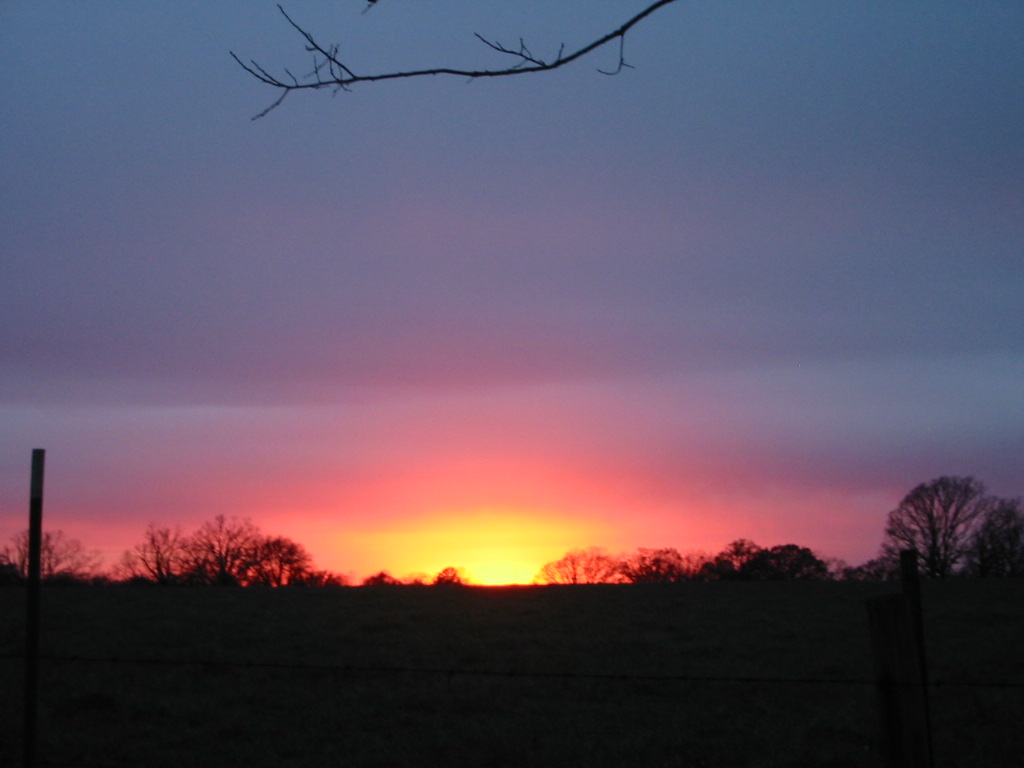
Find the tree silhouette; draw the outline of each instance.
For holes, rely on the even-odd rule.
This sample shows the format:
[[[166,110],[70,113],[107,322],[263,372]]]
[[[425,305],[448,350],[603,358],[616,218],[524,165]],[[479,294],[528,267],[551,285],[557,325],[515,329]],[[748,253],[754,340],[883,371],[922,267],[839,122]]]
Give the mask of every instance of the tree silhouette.
[[[279,587],[303,582],[311,572],[313,561],[308,552],[299,544],[283,536],[268,536],[257,538],[249,554],[249,566],[245,575],[245,580],[248,585]]]
[[[362,586],[394,586],[401,585],[402,582],[385,571],[381,571],[376,574],[364,578],[361,583]]]
[[[301,576],[290,581],[288,586],[319,587],[336,587],[347,586],[349,583],[347,577],[327,570],[310,569]]]
[[[1023,576],[1024,572],[1024,513],[1020,499],[997,499],[984,515],[972,536],[967,551],[967,572],[971,575],[982,577]]]
[[[759,550],[740,567],[739,572],[740,578],[755,580],[826,580],[831,578],[827,564],[819,558],[808,548],[792,544],[787,544]]]
[[[543,565],[535,578],[536,581],[547,584],[590,584],[620,581],[620,562],[600,547],[591,547],[586,549],[575,549],[568,552],[560,559]]]
[[[674,548],[639,548],[636,552],[624,558],[620,565],[620,571],[627,581],[634,583],[668,583],[693,579],[699,574],[704,562],[703,558],[697,559],[687,559]]]
[[[917,549],[922,574],[927,577],[942,578],[950,576],[954,568],[966,554],[976,523],[992,507],[993,499],[985,495],[985,487],[973,477],[955,477],[943,476],[914,488],[888,516],[883,545],[883,556],[890,560],[897,560],[902,549]]]
[[[297,77],[285,67],[282,75],[275,75],[253,59],[245,61],[233,52],[229,53],[243,69],[259,81],[279,91],[277,100],[252,119],[261,118],[281,104],[286,96],[293,91],[329,89],[333,91],[346,90],[355,84],[431,76],[454,76],[468,80],[512,76],[552,71],[567,65],[610,43],[619,42],[618,63],[614,70],[598,70],[605,74],[617,74],[629,66],[625,59],[624,45],[627,33],[636,25],[658,10],[677,0],[656,0],[613,30],[570,53],[566,53],[563,45],[554,57],[544,59],[533,53],[521,38],[517,47],[508,47],[496,41],[488,39],[477,33],[476,37],[488,48],[512,62],[509,66],[487,69],[481,69],[439,66],[411,70],[366,74],[356,74],[350,63],[343,61],[338,44],[322,44],[306,29],[298,23],[278,4],[278,10],[290,26],[297,32],[304,42],[305,51],[313,57],[312,70],[305,76]]]
[[[259,529],[247,519],[227,518],[219,514],[214,520],[203,524],[185,543],[185,572],[188,581],[201,584],[227,586],[244,584],[251,564],[253,552],[260,538]]]
[[[130,578],[137,578],[149,580],[161,585],[178,583],[182,578],[185,567],[186,549],[186,540],[180,529],[161,528],[151,523],[147,528],[142,542],[123,554],[121,561],[121,570]]]
[[[248,519],[226,518],[222,515],[203,525],[190,536],[184,536],[179,529],[162,528],[151,523],[147,528],[142,542],[123,554],[119,572],[130,579],[139,579],[162,585],[177,584],[264,586],[277,587],[295,584],[330,584],[343,583],[343,579],[325,571],[314,571],[312,557],[301,545],[283,536],[265,536]]]
[[[80,540],[66,537],[63,531],[58,529],[53,531],[43,531],[40,544],[40,575],[43,580],[52,581],[59,580],[82,581],[95,574],[101,560],[97,553],[86,551]],[[25,530],[11,538],[12,544],[0,551],[0,562],[16,572],[20,580],[25,580],[28,576],[29,544],[29,533]]]
[[[453,567],[446,567],[439,572],[434,578],[432,582],[435,585],[463,585],[465,582],[464,577],[460,574],[459,570]]]
[[[744,569],[747,563],[751,560],[761,551],[761,547],[746,539],[737,539],[726,546],[714,559],[705,566],[704,573],[708,579],[734,580],[744,578]]]

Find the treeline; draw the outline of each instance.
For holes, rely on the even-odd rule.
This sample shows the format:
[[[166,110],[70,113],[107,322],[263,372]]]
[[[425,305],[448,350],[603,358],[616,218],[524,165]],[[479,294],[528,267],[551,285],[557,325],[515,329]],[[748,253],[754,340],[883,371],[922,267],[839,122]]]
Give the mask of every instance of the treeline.
[[[42,532],[40,551],[40,567],[42,579],[49,583],[89,583],[95,579],[104,580],[98,573],[100,558],[97,553],[87,551],[79,540],[65,537],[63,530]],[[29,567],[29,539],[27,530],[11,538],[12,544],[0,550],[0,585],[23,583],[27,578]]]
[[[1024,507],[1021,500],[993,497],[976,478],[944,476],[915,487],[888,515],[879,556],[858,566],[822,559],[810,549],[793,543],[764,548],[746,539],[737,539],[715,555],[691,552],[684,554],[673,548],[641,548],[630,554],[612,555],[602,548],[575,549],[541,567],[534,581],[544,584],[665,583],[692,581],[872,580],[894,579],[899,571],[899,552],[908,548],[918,551],[920,572],[926,577],[1024,577]],[[181,530],[149,525],[140,543],[125,553],[111,575],[99,573],[99,555],[86,551],[78,540],[66,538],[60,530],[42,534],[41,575],[49,583],[107,583],[116,582],[180,585],[264,586],[268,587],[348,585],[346,577],[316,568],[309,553],[299,544],[283,536],[264,535],[250,520],[218,516],[187,536]],[[0,584],[25,582],[28,570],[28,533],[24,532],[12,538],[12,544],[0,550]],[[364,587],[409,584],[456,585],[470,583],[460,568],[447,567],[431,578],[423,575],[399,580],[383,570],[360,581]]]
[[[221,514],[186,537],[180,530],[150,525],[146,530],[142,542],[123,554],[119,569],[120,575],[128,580],[152,582],[161,585],[177,585],[256,586],[277,587],[301,585],[318,586],[344,583],[337,575],[315,568],[311,556],[302,545],[284,536],[263,534],[249,519],[227,518]]]
[[[763,548],[744,538],[733,542],[715,556],[701,553],[682,554],[674,548],[639,549],[633,554],[613,556],[598,547],[572,550],[559,560],[543,565],[536,580],[546,584],[631,583],[737,580],[756,581],[783,580],[886,580],[898,577],[900,551],[910,549],[918,551],[919,569],[926,578],[969,577],[1024,577],[1024,506],[1021,499],[1002,498],[988,494],[984,485],[973,477],[943,476],[915,487],[888,516],[879,556],[858,566],[823,560],[806,547],[790,544]]]
[[[98,570],[99,556],[85,552],[78,540],[64,538],[62,531],[44,533],[41,550],[41,578],[48,583],[87,583],[100,584],[118,582],[172,585],[265,586],[269,587],[342,585],[346,583],[343,577],[314,567],[312,558],[302,545],[284,536],[266,535],[248,519],[228,518],[222,515],[205,523],[188,536],[180,530],[149,524],[140,543],[125,553],[111,574],[100,574]],[[25,581],[28,571],[28,533],[24,532],[13,538],[13,544],[0,552],[0,583]]]
[[[676,548],[640,548],[630,554],[614,556],[601,547],[571,550],[559,560],[547,563],[539,571],[536,581],[547,584],[644,583],[668,583],[690,581],[741,581],[826,580],[835,577],[828,564],[808,548],[792,544],[763,548],[746,539],[740,539],[733,542],[715,556],[698,553],[681,554]]]

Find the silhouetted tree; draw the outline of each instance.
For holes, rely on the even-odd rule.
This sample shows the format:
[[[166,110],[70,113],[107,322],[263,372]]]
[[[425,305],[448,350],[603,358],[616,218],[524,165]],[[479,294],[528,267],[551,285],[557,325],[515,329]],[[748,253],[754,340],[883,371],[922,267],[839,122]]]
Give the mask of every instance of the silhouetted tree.
[[[980,521],[969,542],[966,557],[966,570],[968,574],[980,577],[1024,576],[1024,513],[1020,499],[996,499]]]
[[[94,575],[99,566],[100,558],[96,552],[87,552],[80,540],[66,537],[60,529],[52,531],[43,531],[40,543],[40,578],[47,581],[86,581]],[[29,533],[25,530],[11,538],[12,545],[5,547],[0,553],[0,562],[14,568],[21,580],[26,580],[28,576],[29,546]]]
[[[761,551],[761,547],[746,539],[738,539],[729,544],[710,562],[703,568],[703,574],[707,579],[736,580],[745,578],[744,573],[744,566]]]
[[[121,571],[129,579],[148,579],[157,584],[166,585],[178,583],[182,580],[186,567],[186,540],[179,529],[161,528],[151,523],[146,529],[142,542],[123,554],[121,562]]]
[[[313,54],[313,70],[302,79],[297,78],[287,69],[280,75],[274,75],[254,60],[244,61],[232,51],[231,55],[244,70],[261,82],[279,91],[279,99],[253,119],[261,117],[280,105],[286,96],[293,91],[328,89],[334,91],[347,90],[355,84],[417,77],[451,75],[464,79],[502,77],[550,71],[569,64],[614,41],[618,41],[618,63],[612,70],[600,70],[605,74],[615,74],[630,66],[625,62],[624,49],[625,36],[631,28],[659,9],[676,0],[656,0],[615,29],[570,53],[565,53],[563,44],[554,57],[543,59],[533,53],[521,38],[517,47],[510,48],[477,34],[477,38],[486,46],[512,62],[510,66],[492,69],[477,69],[443,66],[358,76],[340,57],[339,45],[333,44],[322,44],[309,32],[301,26],[278,4],[279,11],[304,42],[305,55]]]
[[[301,545],[283,536],[259,536],[253,544],[249,554],[249,563],[244,576],[246,584],[263,586],[278,587],[300,582],[310,573],[313,563],[312,558]]]
[[[323,587],[337,587],[348,586],[349,582],[344,575],[325,570],[309,570],[300,577],[298,577],[289,582],[288,586]]]
[[[190,536],[183,536],[180,530],[148,525],[142,542],[122,555],[120,574],[133,582],[148,581],[161,585],[181,583],[215,585],[268,586],[277,587],[295,584],[344,583],[344,579],[324,571],[314,571],[312,557],[301,545],[283,536],[265,536],[251,521],[219,516],[212,521],[205,523]]]
[[[192,583],[215,585],[242,585],[246,583],[248,573],[251,567],[254,551],[260,539],[259,529],[247,519],[227,518],[219,514],[214,520],[203,524],[184,544],[185,560],[185,578]]]
[[[666,583],[698,579],[707,561],[706,557],[696,554],[685,556],[674,548],[639,548],[635,553],[625,556],[621,561],[620,570],[625,580],[634,583]]]
[[[453,567],[446,567],[439,572],[434,578],[432,582],[435,585],[463,585],[465,581],[464,577],[460,574],[459,570]]]
[[[621,580],[621,563],[600,547],[591,547],[587,549],[577,549],[569,551],[561,559],[543,565],[535,578],[536,581],[547,584],[584,584],[609,583]]]
[[[376,574],[364,578],[361,583],[362,586],[390,586],[401,585],[402,582],[385,571],[381,571]]]
[[[985,495],[984,485],[972,477],[953,477],[943,476],[914,488],[888,516],[882,550],[885,559],[898,562],[899,552],[905,549],[916,549],[919,554],[919,565],[923,576],[933,578],[948,577],[966,554],[977,522],[992,507],[992,499]]]
[[[739,569],[739,577],[743,579],[758,580],[826,580],[831,578],[828,565],[814,554],[810,549],[793,544],[773,546],[768,549],[760,549],[742,564]]]

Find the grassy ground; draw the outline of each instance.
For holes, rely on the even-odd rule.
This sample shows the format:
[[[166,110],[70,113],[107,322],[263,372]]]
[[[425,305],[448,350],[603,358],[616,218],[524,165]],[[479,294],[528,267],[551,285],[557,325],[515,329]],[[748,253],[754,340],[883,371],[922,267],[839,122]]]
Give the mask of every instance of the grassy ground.
[[[396,588],[274,591],[217,589],[73,588],[44,590],[43,650],[44,654],[283,665],[279,667],[44,661],[41,672],[40,760],[56,765],[167,768],[322,766],[589,766],[879,766],[874,688],[850,680],[871,680],[865,599],[895,588],[851,583],[718,584],[667,587],[611,586],[552,588]],[[1024,681],[1024,583],[1017,581],[925,583],[927,636],[932,678],[950,683]],[[939,768],[1022,764],[1024,689],[941,686],[931,691]],[[22,661],[0,658],[0,765],[17,765],[20,738]],[[0,655],[22,651],[24,590],[0,588]],[[657,680],[652,677],[712,678]]]

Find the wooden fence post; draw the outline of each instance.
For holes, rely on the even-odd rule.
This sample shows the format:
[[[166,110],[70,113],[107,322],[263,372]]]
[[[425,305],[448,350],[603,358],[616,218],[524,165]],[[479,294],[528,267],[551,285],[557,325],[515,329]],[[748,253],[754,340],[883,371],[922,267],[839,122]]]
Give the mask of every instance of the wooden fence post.
[[[927,678],[916,551],[901,552],[901,566],[903,577],[903,594],[887,595],[867,601],[876,680],[885,746],[886,765],[892,768],[933,768],[930,715],[927,690]]]
[[[28,563],[26,605],[26,638],[24,694],[24,768],[36,768],[38,678],[40,607],[43,480],[45,459],[45,449],[34,449],[32,453],[28,540]]]

